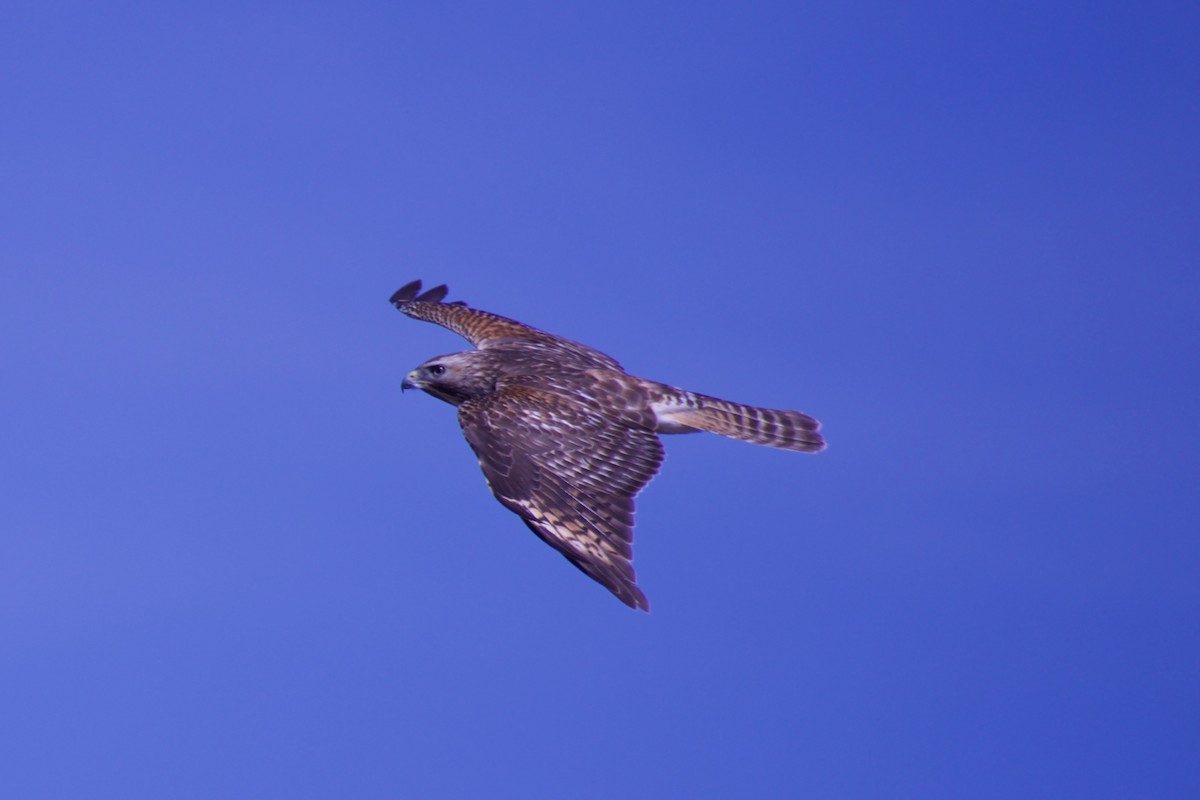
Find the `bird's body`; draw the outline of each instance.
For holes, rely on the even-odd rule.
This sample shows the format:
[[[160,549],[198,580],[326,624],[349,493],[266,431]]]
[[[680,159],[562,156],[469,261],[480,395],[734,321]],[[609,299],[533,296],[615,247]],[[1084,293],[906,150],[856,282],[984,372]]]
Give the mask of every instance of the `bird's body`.
[[[715,398],[629,375],[616,360],[587,346],[463,304],[442,302],[447,291],[444,285],[420,294],[420,280],[398,290],[390,300],[405,315],[443,325],[468,339],[478,349],[432,358],[409,373],[403,387],[418,388],[457,407],[461,426],[497,499],[520,517],[542,539],[631,607],[648,610],[648,601],[637,586],[632,564],[633,499],[658,471],[664,457],[658,434],[707,431],[759,444],[805,452],[819,452],[825,446],[816,420],[800,412],[757,408]]]

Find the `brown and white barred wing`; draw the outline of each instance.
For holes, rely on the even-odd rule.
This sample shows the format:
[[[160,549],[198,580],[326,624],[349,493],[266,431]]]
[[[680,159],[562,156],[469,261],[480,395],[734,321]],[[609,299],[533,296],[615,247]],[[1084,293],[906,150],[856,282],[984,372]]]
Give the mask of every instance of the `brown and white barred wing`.
[[[619,425],[610,418],[565,396],[521,386],[507,386],[495,394],[465,402],[459,408],[459,421],[496,498],[521,517],[534,533],[629,606],[648,610],[648,601],[637,586],[632,561],[634,498],[657,472],[664,454],[656,434]]]
[[[802,452],[819,452],[825,448],[825,443],[818,431],[821,425],[816,419],[797,411],[761,408],[732,402],[659,384],[652,392],[651,407],[657,417],[659,433],[681,433],[701,430],[757,444]]]
[[[595,365],[620,370],[620,365],[614,359],[587,346],[496,314],[472,308],[461,301],[443,302],[449,290],[444,284],[421,293],[422,282],[418,280],[405,285],[391,296],[390,301],[396,308],[409,317],[438,324],[464,337],[474,346],[481,349],[517,342],[527,342],[550,347],[573,355]]]

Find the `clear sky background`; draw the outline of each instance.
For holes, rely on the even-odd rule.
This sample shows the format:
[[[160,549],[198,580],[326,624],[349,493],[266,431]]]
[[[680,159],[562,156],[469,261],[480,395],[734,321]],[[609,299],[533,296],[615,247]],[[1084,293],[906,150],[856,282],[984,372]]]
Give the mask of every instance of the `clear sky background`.
[[[0,15],[0,382],[0,795],[9,798],[731,798],[1194,798],[1200,796],[1200,270],[1200,13],[1194,3],[45,3],[6,3]],[[654,612],[633,613],[543,545],[491,497],[449,406],[399,387],[413,365],[464,346],[454,334],[398,315],[386,299],[412,278],[449,283],[453,297],[595,345],[637,374],[748,403],[801,409],[823,420],[830,450],[811,457],[704,436],[668,437],[665,469],[640,498],[636,567]]]

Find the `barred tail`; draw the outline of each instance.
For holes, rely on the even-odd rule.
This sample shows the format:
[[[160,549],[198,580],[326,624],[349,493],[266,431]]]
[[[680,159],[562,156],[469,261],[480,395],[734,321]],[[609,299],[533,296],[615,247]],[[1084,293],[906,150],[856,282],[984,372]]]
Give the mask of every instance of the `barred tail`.
[[[695,393],[676,390],[673,395],[653,404],[662,433],[702,430],[757,444],[803,452],[818,452],[826,448],[824,440],[818,432],[820,424],[816,419],[797,411],[760,408],[736,403]]]

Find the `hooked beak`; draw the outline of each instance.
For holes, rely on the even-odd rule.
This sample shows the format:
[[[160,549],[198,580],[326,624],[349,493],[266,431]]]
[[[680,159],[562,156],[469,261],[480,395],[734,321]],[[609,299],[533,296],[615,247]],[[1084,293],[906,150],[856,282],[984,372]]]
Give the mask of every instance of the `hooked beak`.
[[[411,389],[417,389],[421,388],[417,380],[417,371],[413,370],[405,376],[401,384],[402,392]]]

